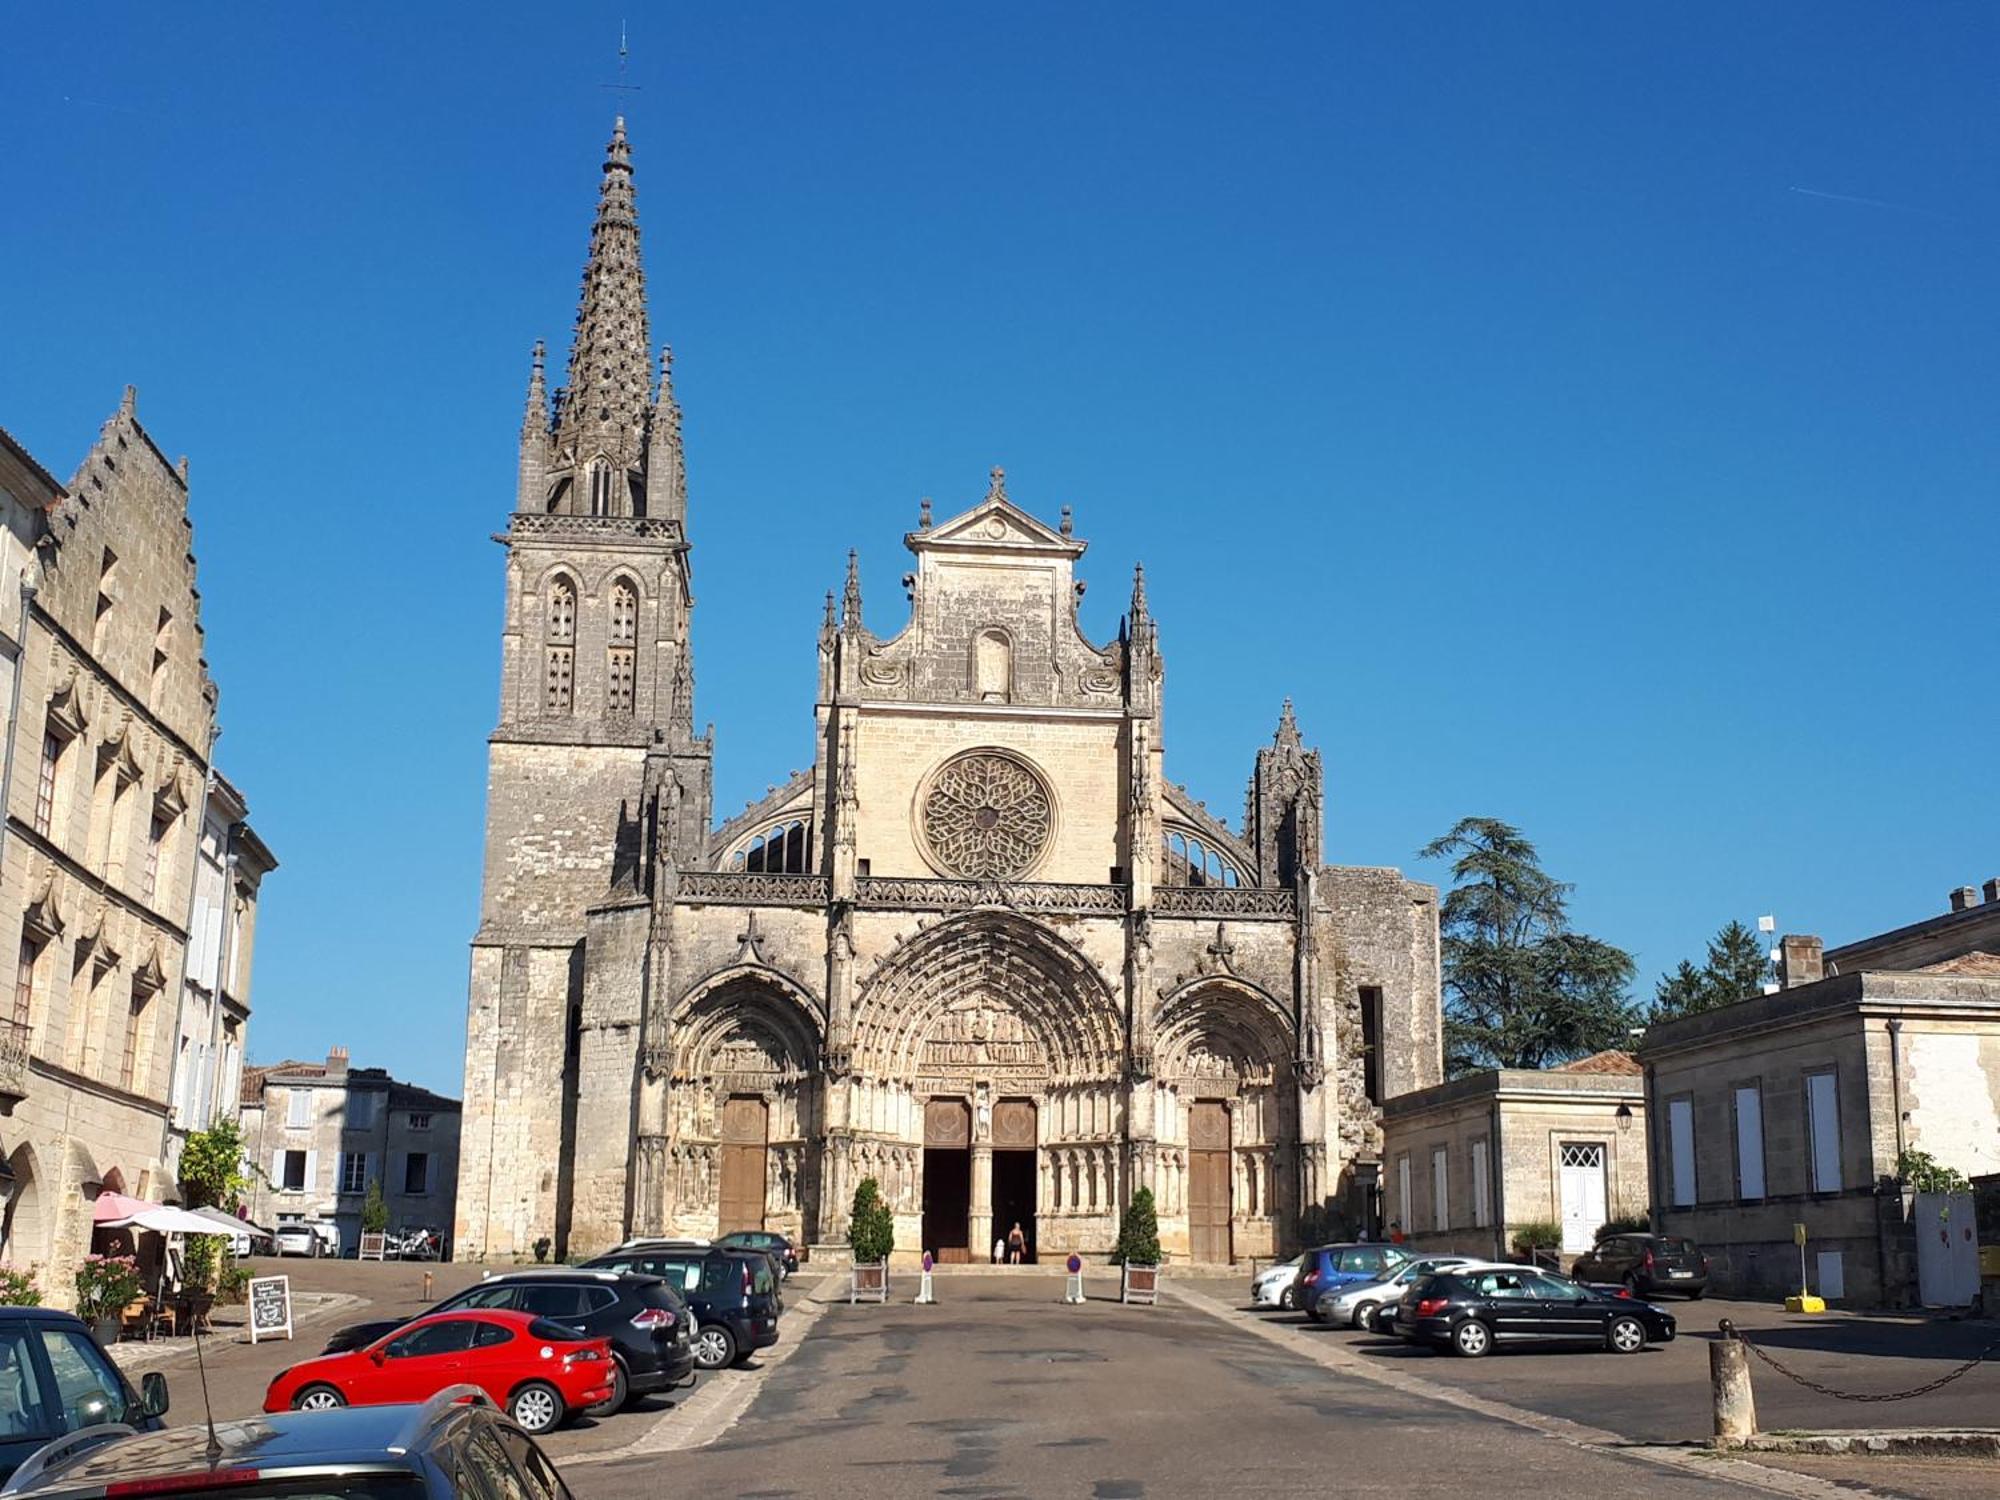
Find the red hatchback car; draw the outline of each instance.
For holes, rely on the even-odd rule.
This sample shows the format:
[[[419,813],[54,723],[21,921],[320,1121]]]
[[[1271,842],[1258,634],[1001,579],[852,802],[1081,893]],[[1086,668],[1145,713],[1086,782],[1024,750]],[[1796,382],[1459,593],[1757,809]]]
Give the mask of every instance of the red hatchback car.
[[[450,1385],[468,1383],[484,1389],[526,1432],[539,1435],[552,1429],[572,1414],[609,1398],[615,1375],[608,1340],[581,1337],[573,1330],[547,1319],[507,1309],[437,1314],[417,1320],[364,1348],[303,1361],[281,1372],[268,1386],[263,1409],[269,1412],[422,1401]]]

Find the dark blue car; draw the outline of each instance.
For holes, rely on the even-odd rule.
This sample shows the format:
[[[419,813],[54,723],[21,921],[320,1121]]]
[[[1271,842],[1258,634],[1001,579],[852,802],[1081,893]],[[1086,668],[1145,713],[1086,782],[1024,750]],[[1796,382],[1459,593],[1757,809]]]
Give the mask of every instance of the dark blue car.
[[[1378,1243],[1341,1243],[1316,1248],[1305,1252],[1298,1278],[1299,1304],[1311,1319],[1318,1320],[1318,1303],[1327,1292],[1349,1283],[1378,1280],[1392,1274],[1410,1259],[1410,1255],[1398,1246]]]

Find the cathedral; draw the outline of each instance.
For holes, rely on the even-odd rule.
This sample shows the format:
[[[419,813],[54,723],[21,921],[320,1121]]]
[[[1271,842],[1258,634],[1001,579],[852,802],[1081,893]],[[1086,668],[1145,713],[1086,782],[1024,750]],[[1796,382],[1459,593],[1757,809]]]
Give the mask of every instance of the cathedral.
[[[653,366],[629,145],[621,119],[608,146],[565,384],[551,393],[537,345],[521,432],[516,505],[507,523],[501,705],[489,752],[482,909],[472,947],[456,1243],[461,1258],[594,1252],[630,1236],[775,1228],[803,1246],[842,1241],[855,1187],[872,1177],[895,1214],[898,1252],[977,1259],[1018,1221],[1037,1257],[1107,1255],[1132,1192],[1151,1188],[1169,1261],[1217,1263],[1277,1253],[1306,1233],[1378,1229],[1379,1102],[1442,1077],[1437,893],[1392,869],[1323,863],[1323,768],[1286,703],[1253,757],[1240,825],[1221,819],[1167,776],[1162,641],[1139,567],[1116,638],[1093,643],[1077,624],[1084,551],[1066,508],[1052,525],[1012,498],[998,468],[970,508],[935,518],[927,501],[909,532],[908,618],[886,635],[867,628],[854,557],[819,626],[811,767],[721,822],[713,809],[714,731],[696,732],[686,469],[668,354]]]

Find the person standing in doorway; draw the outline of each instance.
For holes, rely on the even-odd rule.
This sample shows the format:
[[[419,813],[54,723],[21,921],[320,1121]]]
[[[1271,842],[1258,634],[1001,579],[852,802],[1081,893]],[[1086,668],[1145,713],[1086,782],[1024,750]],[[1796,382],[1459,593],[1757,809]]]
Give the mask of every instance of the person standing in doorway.
[[[1007,1259],[1009,1264],[1018,1265],[1024,1263],[1026,1247],[1025,1235],[1018,1221],[1013,1224],[1006,1237]]]

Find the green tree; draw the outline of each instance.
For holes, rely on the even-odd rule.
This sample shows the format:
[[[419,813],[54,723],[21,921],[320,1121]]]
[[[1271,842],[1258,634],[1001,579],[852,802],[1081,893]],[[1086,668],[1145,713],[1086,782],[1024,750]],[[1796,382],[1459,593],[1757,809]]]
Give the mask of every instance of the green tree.
[[[894,1224],[892,1211],[881,1198],[877,1181],[871,1177],[863,1180],[856,1189],[851,1210],[848,1240],[855,1265],[866,1265],[887,1261],[894,1248]]]
[[[224,1118],[203,1131],[190,1134],[182,1154],[179,1171],[181,1190],[189,1207],[231,1206],[251,1184],[244,1170],[244,1144],[237,1121]]]
[[[379,1178],[370,1181],[361,1212],[361,1230],[366,1233],[380,1233],[386,1230],[389,1217]],[[541,1260],[543,1256],[537,1255],[537,1261]]]
[[[1711,1010],[1759,993],[1768,970],[1766,945],[1756,932],[1732,918],[1708,944],[1705,963],[1698,968],[1685,959],[1657,984],[1652,1014],[1655,1019],[1669,1019]]]
[[[1453,883],[1441,909],[1448,1071],[1454,1075],[1482,1067],[1539,1068],[1624,1043],[1638,1013],[1627,992],[1637,967],[1625,950],[1569,929],[1565,904],[1572,888],[1542,870],[1535,846],[1516,828],[1498,819],[1467,817],[1419,852],[1422,859],[1450,858]]]
[[[1157,1266],[1161,1260],[1155,1201],[1151,1189],[1139,1187],[1121,1216],[1119,1232],[1112,1260],[1118,1265]]]

